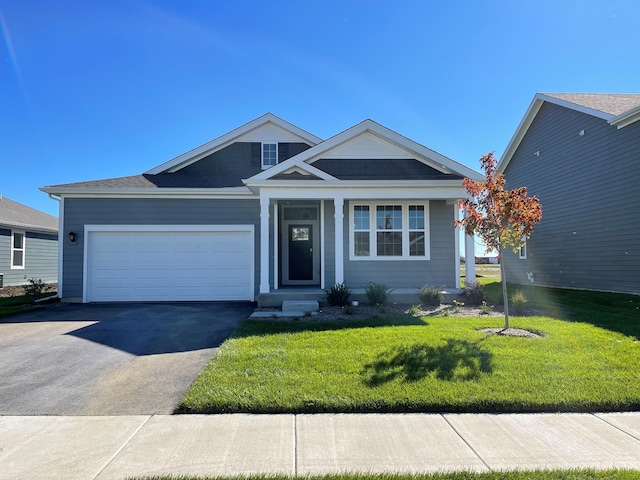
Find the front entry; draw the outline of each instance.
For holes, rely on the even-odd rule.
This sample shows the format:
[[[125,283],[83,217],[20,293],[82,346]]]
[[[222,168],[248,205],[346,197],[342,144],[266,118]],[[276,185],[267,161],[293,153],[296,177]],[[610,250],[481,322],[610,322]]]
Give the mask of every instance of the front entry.
[[[320,269],[319,223],[317,206],[297,206],[283,206],[281,228],[281,283],[288,286],[303,285],[319,285]]]

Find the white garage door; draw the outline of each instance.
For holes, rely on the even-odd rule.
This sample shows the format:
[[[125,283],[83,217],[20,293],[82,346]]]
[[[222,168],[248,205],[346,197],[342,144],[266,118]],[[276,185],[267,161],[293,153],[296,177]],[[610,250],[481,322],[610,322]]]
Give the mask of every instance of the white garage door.
[[[183,227],[163,227],[167,230],[148,230],[154,227],[127,227],[126,231],[108,231],[109,227],[87,227],[85,270],[85,301],[192,301],[253,300],[254,270],[253,226]]]

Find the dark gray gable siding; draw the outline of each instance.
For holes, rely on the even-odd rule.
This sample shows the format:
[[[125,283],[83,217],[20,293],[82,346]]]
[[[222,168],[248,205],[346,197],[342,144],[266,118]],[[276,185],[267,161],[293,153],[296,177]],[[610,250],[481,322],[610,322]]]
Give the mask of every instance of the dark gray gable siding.
[[[247,199],[95,199],[65,198],[64,205],[65,232],[72,230],[78,234],[78,240],[74,245],[64,236],[63,298],[81,298],[83,285],[83,261],[84,225],[91,225],[255,225],[254,252],[248,252],[254,255],[256,293],[259,286],[259,235],[260,209],[259,200]]]
[[[57,235],[25,231],[25,269],[11,269],[11,230],[2,228],[0,232],[0,273],[4,276],[3,286],[27,284],[30,278],[39,279],[46,283],[56,283],[58,262]]]
[[[315,167],[339,179],[350,180],[382,179],[397,180],[406,179],[410,180],[447,179],[463,179],[460,175],[446,174],[441,172],[436,169],[414,159],[320,159],[311,164]]]
[[[361,260],[353,261],[349,260],[349,244],[348,237],[349,227],[350,203],[345,201],[345,219],[344,230],[345,234],[344,249],[345,267],[344,271],[345,281],[350,288],[363,288],[370,282],[386,283],[395,288],[409,288],[417,290],[427,284],[436,287],[445,286],[449,288],[459,288],[456,284],[455,249],[454,206],[442,201],[431,200],[429,204],[430,234],[430,260],[400,260],[396,261],[382,260]]]
[[[543,218],[527,244],[527,259],[518,259],[517,255],[508,252],[504,255],[508,281],[528,284],[527,272],[532,272],[535,284],[562,287],[640,293],[640,153],[640,121],[621,129],[608,125],[606,121],[556,105],[544,103],[507,167],[505,173],[508,188],[527,186],[530,194],[538,194],[543,208]]]

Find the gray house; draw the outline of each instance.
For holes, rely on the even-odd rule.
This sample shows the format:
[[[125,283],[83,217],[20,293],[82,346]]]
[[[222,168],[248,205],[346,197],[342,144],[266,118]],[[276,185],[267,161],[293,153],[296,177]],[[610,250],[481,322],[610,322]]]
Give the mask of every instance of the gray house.
[[[320,295],[323,289],[343,281],[357,293],[369,282],[386,282],[399,293],[415,291],[426,284],[459,288],[459,237],[452,223],[457,214],[456,200],[463,195],[462,177],[481,178],[478,173],[367,119],[325,141],[271,114],[266,114],[216,139],[137,176],[42,187],[43,191],[60,197],[62,275],[59,290],[63,299],[71,301],[152,301],[249,300],[265,305],[285,295]]]
[[[514,283],[620,292],[640,293],[640,94],[536,94],[499,164],[499,170],[505,174],[508,187],[526,186],[531,194],[538,194],[543,208],[543,218],[524,248],[517,254],[505,254],[504,259],[507,280]]]
[[[39,279],[46,283],[57,283],[58,259],[58,219],[45,213],[14,201],[6,197],[0,196],[0,288],[6,286],[14,286],[27,284],[30,278]]]

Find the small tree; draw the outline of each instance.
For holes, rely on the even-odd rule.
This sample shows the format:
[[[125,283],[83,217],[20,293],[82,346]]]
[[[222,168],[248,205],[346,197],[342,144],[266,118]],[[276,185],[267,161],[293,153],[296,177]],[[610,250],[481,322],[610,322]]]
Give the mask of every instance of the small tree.
[[[504,300],[505,329],[509,328],[508,300],[502,252],[506,248],[511,247],[515,253],[524,246],[526,240],[530,237],[535,224],[539,223],[542,217],[542,209],[537,196],[527,197],[527,191],[526,187],[509,190],[505,190],[505,176],[497,171],[496,160],[491,152],[481,157],[481,167],[485,174],[485,181],[475,181],[468,178],[463,179],[463,185],[469,194],[469,198],[459,200],[459,208],[464,212],[464,217],[460,220],[456,220],[454,224],[464,228],[466,235],[473,235],[477,233],[483,240],[488,251],[497,251],[500,259],[502,288]]]

